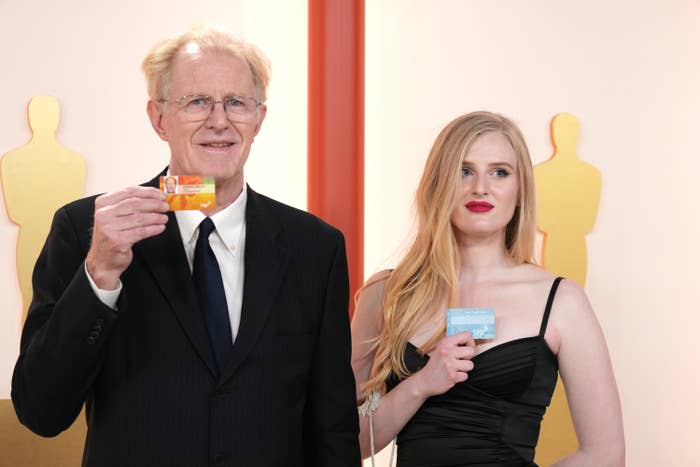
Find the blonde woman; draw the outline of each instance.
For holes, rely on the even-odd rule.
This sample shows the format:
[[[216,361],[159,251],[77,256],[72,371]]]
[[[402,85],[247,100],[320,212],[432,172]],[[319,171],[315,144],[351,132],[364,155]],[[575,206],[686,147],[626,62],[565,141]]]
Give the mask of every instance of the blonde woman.
[[[510,120],[490,112],[476,112],[456,118],[440,133],[429,155],[416,196],[418,230],[409,251],[394,270],[376,273],[360,291],[352,324],[353,364],[361,407],[361,447],[364,458],[397,438],[399,466],[533,466],[540,423],[560,373],[565,386],[580,448],[555,464],[559,466],[624,466],[624,440],[619,397],[603,333],[582,289],[571,281],[559,279],[532,263],[535,228],[534,188],[531,162],[522,134]],[[495,313],[495,338],[475,341],[468,332],[445,336],[445,311],[451,307],[490,307]]]

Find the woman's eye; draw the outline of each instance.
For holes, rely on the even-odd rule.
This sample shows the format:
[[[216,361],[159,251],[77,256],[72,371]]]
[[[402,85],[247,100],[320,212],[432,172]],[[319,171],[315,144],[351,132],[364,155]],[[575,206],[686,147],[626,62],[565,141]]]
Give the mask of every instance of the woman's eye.
[[[506,177],[511,174],[507,171],[508,170],[501,168],[497,168],[499,169],[495,169],[493,173],[498,177]]]
[[[466,167],[462,167],[462,176],[466,176],[474,174],[473,173],[473,172],[470,168]]]

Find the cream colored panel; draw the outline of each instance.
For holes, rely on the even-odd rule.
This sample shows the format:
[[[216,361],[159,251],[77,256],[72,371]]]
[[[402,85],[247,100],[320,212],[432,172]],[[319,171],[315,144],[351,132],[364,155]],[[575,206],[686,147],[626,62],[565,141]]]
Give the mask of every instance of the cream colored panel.
[[[535,165],[551,157],[550,118],[565,110],[576,116],[583,125],[576,152],[604,176],[594,229],[584,237],[587,253],[586,291],[605,332],[621,396],[627,443],[627,466],[642,467],[700,465],[700,453],[696,450],[697,422],[700,417],[700,379],[695,378],[700,295],[697,267],[700,262],[700,218],[698,214],[700,159],[700,27],[700,4],[696,0],[642,1],[487,1],[444,0],[429,3],[417,0],[386,0],[366,2],[366,177],[365,260],[367,276],[378,269],[395,265],[412,227],[412,200],[430,147],[440,129],[455,116],[479,109],[498,111],[514,119],[525,134]]]

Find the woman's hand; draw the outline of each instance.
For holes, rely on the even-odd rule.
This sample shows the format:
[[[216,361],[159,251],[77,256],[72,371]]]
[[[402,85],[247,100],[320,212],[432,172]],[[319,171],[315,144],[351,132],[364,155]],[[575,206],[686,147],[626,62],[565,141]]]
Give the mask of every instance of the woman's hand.
[[[465,331],[454,335],[445,337],[440,340],[431,354],[427,364],[412,376],[416,379],[416,386],[425,398],[445,393],[457,383],[467,380],[469,371],[473,369],[474,365],[471,359],[475,353],[475,343],[470,333]]]

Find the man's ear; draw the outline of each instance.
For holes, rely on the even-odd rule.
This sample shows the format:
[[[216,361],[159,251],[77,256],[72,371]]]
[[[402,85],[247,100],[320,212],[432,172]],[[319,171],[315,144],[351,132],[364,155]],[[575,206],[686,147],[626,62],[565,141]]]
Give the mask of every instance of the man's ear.
[[[267,108],[266,105],[261,105],[258,109],[258,117],[255,128],[255,132],[254,135],[256,136],[260,130],[265,117]]]
[[[160,138],[164,141],[168,141],[167,134],[162,124],[164,112],[164,104],[153,100],[149,100],[147,106],[147,113],[152,126]]]

